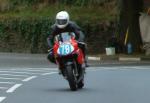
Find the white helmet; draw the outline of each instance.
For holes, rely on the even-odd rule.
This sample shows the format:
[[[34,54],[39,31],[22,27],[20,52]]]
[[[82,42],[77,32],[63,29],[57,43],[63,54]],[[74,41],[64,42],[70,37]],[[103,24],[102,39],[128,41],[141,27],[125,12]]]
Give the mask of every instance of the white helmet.
[[[66,27],[68,25],[69,21],[69,16],[68,12],[64,11],[60,11],[62,12],[58,12],[56,16],[56,24],[58,28],[62,29]]]

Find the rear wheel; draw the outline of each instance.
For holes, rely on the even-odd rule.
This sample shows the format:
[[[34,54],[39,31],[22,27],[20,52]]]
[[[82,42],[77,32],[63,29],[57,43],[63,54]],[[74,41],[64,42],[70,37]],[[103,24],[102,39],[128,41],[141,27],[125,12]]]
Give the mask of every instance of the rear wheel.
[[[73,70],[71,65],[69,65],[66,67],[66,71],[67,79],[69,83],[70,88],[72,91],[76,91],[77,89],[76,76],[75,78],[74,70]]]

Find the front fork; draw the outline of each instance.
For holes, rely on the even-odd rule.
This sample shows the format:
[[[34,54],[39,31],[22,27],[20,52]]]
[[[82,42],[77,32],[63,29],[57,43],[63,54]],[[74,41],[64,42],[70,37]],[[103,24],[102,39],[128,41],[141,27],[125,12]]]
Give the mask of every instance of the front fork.
[[[77,77],[79,76],[79,73],[77,64],[75,60],[71,61],[66,62],[64,66],[62,67],[59,66],[59,71],[61,71],[61,73],[65,79],[67,79],[66,76],[66,72],[65,68],[69,65],[71,65],[71,68],[72,66],[74,76]]]
[[[85,71],[85,66],[81,65],[82,66],[77,66],[77,64],[75,60],[72,61],[74,62],[68,62],[67,65],[72,65],[73,69],[73,73],[76,79],[77,84],[78,83],[82,80],[83,80]]]
[[[76,77],[80,75],[79,74],[78,70],[79,72],[77,64],[75,60],[73,60],[74,68],[74,72],[76,73],[74,73]]]
[[[64,65],[68,66],[66,65],[71,65],[73,70],[73,72],[76,77],[79,76],[78,68],[77,64],[75,60],[71,61],[73,62],[68,62]]]

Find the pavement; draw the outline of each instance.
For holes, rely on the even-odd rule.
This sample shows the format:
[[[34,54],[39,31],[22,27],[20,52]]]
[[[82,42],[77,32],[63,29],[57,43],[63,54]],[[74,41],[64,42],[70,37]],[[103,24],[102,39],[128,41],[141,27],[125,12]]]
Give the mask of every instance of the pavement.
[[[25,67],[27,65],[30,67],[36,66],[37,67],[41,67],[41,66],[46,68],[49,67],[49,61],[47,59],[47,54],[32,54],[16,53],[0,53],[0,64],[1,62],[0,66],[2,67],[6,67],[10,66],[15,67],[16,65],[20,67]],[[116,65],[125,64],[143,64],[145,65],[150,64],[150,56],[147,56],[143,54],[134,54],[130,55],[124,54],[108,55],[104,54],[100,54],[96,55],[87,55],[89,65],[92,66],[106,65],[111,64],[118,64]],[[57,66],[53,64],[53,67],[55,67]],[[9,65],[6,64],[9,63]],[[32,65],[35,64],[37,65]],[[51,65],[52,67],[52,64]]]

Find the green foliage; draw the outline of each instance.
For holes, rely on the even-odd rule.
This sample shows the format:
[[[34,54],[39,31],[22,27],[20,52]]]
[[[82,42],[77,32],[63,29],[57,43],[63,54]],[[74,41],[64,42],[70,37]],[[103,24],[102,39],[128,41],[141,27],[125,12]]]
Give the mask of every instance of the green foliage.
[[[14,34],[18,36],[17,37],[12,39],[19,39],[22,46],[22,48],[27,50],[29,49],[31,53],[44,52],[46,51],[46,45],[47,47],[46,38],[48,35],[49,30],[50,32],[50,28],[52,24],[48,18],[42,18],[37,20],[36,19],[26,20],[21,19],[17,19],[9,20],[9,19],[2,21],[0,21],[0,40],[3,41],[7,41],[8,45],[12,40],[8,37],[11,37],[11,33],[16,33]]]
[[[112,2],[117,0],[0,0],[0,11],[4,12],[5,11],[9,11],[14,10],[19,7],[19,8],[21,7],[25,7],[26,9],[30,6],[32,6],[32,7],[37,5],[38,4],[46,4],[48,6],[56,4],[62,5],[66,5],[79,6],[89,6],[93,7],[93,5],[96,6],[100,6],[105,4],[106,3]]]
[[[17,52],[18,49],[20,53],[21,52],[24,52],[39,53],[47,52],[48,47],[47,44],[46,38],[47,38],[51,31],[51,26],[53,22],[54,21],[48,18],[29,19],[22,19],[16,18],[14,19],[10,19],[0,20],[0,40],[1,44],[0,45],[1,49],[6,49],[8,50],[6,51]],[[103,22],[103,24],[97,23],[92,24],[89,22],[88,21],[86,22],[77,21],[77,24],[79,24],[83,30],[86,35],[86,40],[89,44],[90,48],[92,46],[91,43],[95,42],[95,38],[99,38],[100,35],[106,35],[107,29],[110,25],[107,28],[106,26]],[[105,41],[103,37],[102,39]],[[4,50],[0,50],[2,51]]]
[[[69,5],[73,5],[84,6],[88,6],[86,5],[91,6],[96,5],[94,6],[99,5],[103,5],[103,4],[111,1],[113,0],[55,0],[55,2],[60,3],[66,4]]]
[[[20,5],[24,4],[27,5],[31,5],[35,3],[37,3],[41,0],[9,0],[9,2],[10,2],[14,5]]]
[[[49,35],[51,31],[50,30],[51,25],[54,23],[54,18],[56,13],[61,10],[66,10],[70,13],[71,19],[72,20],[76,21],[79,26],[81,26],[81,27],[86,35],[86,42],[89,43],[89,48],[94,51],[95,45],[104,44],[106,40],[107,32],[110,30],[106,29],[111,25],[105,26],[110,23],[104,23],[107,22],[114,21],[115,17],[114,3],[111,1],[116,1],[114,0],[0,0],[0,51],[23,52],[40,53],[47,52],[47,43],[46,39],[48,35]],[[95,38],[99,39],[96,42]],[[98,50],[95,51],[99,52]]]

